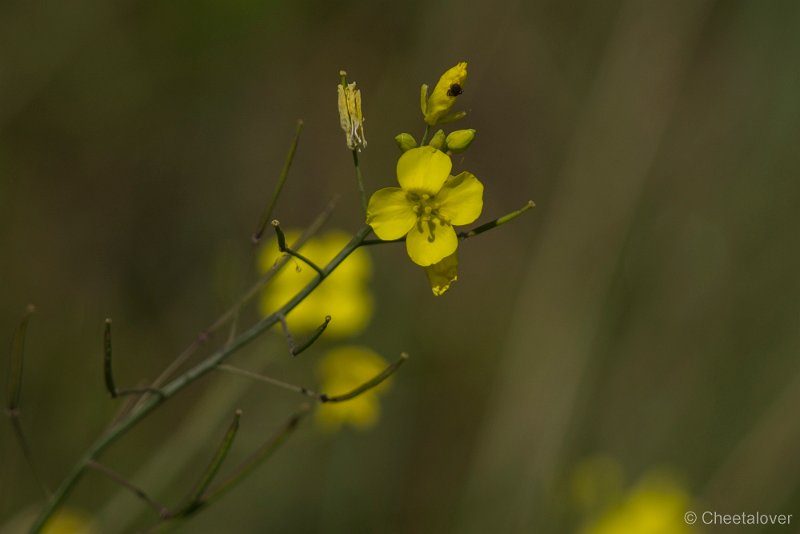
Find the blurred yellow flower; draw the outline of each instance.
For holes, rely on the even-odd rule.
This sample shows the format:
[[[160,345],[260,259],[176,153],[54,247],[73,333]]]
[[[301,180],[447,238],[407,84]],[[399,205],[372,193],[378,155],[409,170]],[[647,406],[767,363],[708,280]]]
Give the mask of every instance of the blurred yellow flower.
[[[356,346],[343,346],[327,352],[318,364],[318,372],[321,382],[321,390],[328,396],[342,395],[351,391],[372,379],[389,365],[381,356],[366,347]],[[316,414],[316,420],[323,429],[333,431],[346,424],[358,429],[366,429],[375,425],[380,415],[379,396],[388,389],[390,378],[377,386],[348,401],[320,404]]]
[[[687,524],[684,519],[684,514],[691,509],[691,496],[677,480],[667,472],[659,471],[649,471],[627,492],[622,492],[621,471],[619,465],[605,460],[591,463],[588,469],[578,470],[575,480],[579,499],[583,506],[597,509],[600,505],[598,516],[585,524],[584,528],[580,530],[580,534],[688,534],[699,532],[696,528]]]
[[[326,337],[345,337],[357,335],[368,325],[373,309],[373,300],[367,286],[372,270],[371,260],[365,249],[357,249],[346,259],[302,302],[286,318],[292,332],[310,332],[319,327],[327,314],[333,318],[325,334]],[[315,270],[296,258],[291,258],[264,289],[260,302],[261,313],[266,316],[276,311],[318,275]],[[342,231],[334,230],[309,239],[298,251],[321,268],[325,265],[349,242],[351,237]],[[258,260],[259,270],[263,273],[269,271],[281,255],[275,238],[263,247]],[[300,231],[287,231],[286,241],[289,246],[300,236]]]
[[[451,157],[429,146],[407,150],[399,159],[397,165],[397,178],[401,187],[388,187],[376,191],[370,199],[367,210],[367,222],[381,240],[395,240],[406,236],[406,248],[411,260],[423,267],[436,264],[457,251],[458,237],[452,225],[470,224],[479,217],[483,206],[483,184],[470,172],[463,172],[457,176],[449,176],[452,166]]]
[[[429,97],[427,95],[427,85],[422,85],[421,96],[421,106],[425,122],[431,126],[444,122],[449,122],[452,117],[445,117],[455,103],[456,99],[463,91],[467,76],[467,62],[461,62],[445,72],[440,78]],[[459,113],[459,117],[464,115]]]
[[[76,510],[70,509],[64,509],[56,513],[45,525],[44,529],[42,530],[43,534],[94,534],[97,532],[90,517]]]

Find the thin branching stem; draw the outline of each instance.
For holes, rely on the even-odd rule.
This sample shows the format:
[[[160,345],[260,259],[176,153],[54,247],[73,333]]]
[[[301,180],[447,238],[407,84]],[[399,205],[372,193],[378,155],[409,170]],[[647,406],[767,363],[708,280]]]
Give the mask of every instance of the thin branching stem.
[[[214,369],[231,355],[245,346],[279,322],[279,316],[287,314],[306,298],[309,294],[355,250],[371,231],[368,225],[359,230],[351,240],[322,270],[322,276],[313,279],[288,302],[277,311],[262,319],[247,330],[238,335],[233,342],[219,349],[176,378],[160,388],[162,396],[149,396],[144,400],[124,419],[97,439],[86,451],[68,473],[42,510],[31,529],[33,533],[40,532],[51,515],[63,502],[84,473],[89,462],[95,459],[113,443],[168,399],[175,395],[198,379]]]
[[[113,374],[112,355],[111,319],[105,319],[104,338],[104,377],[107,390],[112,398],[116,398],[120,396],[129,395],[141,395],[145,393],[154,393],[159,395],[162,393],[158,389],[149,387],[122,389],[116,387]]]
[[[21,413],[19,408],[21,395],[25,350],[25,345],[29,320],[36,308],[32,305],[28,305],[19,324],[15,330],[12,340],[7,379],[7,393],[6,412],[23,455],[33,477],[42,492],[46,497],[50,497],[50,491],[36,468],[31,448],[20,419]]]
[[[296,152],[300,134],[304,124],[302,120],[298,120],[294,137],[287,154],[285,161],[269,204],[262,214],[258,227],[252,238],[253,244],[258,244],[265,230],[268,223],[271,219],[272,215],[285,183]]]
[[[291,350],[292,356],[297,356],[306,350],[318,340],[327,328],[332,318],[329,314],[324,320],[306,340],[299,345],[294,346]]]
[[[294,432],[302,418],[309,413],[310,407],[304,403],[275,434],[253,453],[237,466],[229,476],[210,489],[202,498],[202,504],[206,505],[216,500],[236,485],[276,451],[281,444]]]
[[[189,515],[198,509],[203,503],[203,498],[207,490],[215,478],[225,459],[230,451],[239,428],[240,419],[242,414],[241,410],[236,410],[234,417],[218,449],[197,485],[190,495],[186,506],[179,512],[175,515]]]
[[[238,317],[239,310],[259,293],[262,289],[289,260],[288,256],[279,259],[271,269],[266,273],[237,300],[234,304],[203,332],[167,366],[151,385],[151,388],[158,389],[180,368],[184,365],[199,348],[220,328],[228,322]],[[315,220],[291,246],[298,248],[319,231],[329,218],[338,202],[338,196],[334,196],[329,202],[325,208]],[[232,345],[233,341],[229,339],[227,345]],[[141,402],[145,401],[147,397],[142,397]]]
[[[458,235],[459,239],[466,239],[480,234],[493,229],[511,221],[515,219],[530,209],[535,208],[535,203],[530,199],[527,204],[520,209],[505,215],[466,232],[460,232]]]
[[[273,220],[271,224],[275,230],[278,246],[280,251],[298,259],[316,271],[320,276],[324,276],[322,269],[311,260],[289,247],[286,243],[285,235],[280,226],[280,222],[277,220]]]
[[[125,488],[148,505],[151,508],[162,518],[170,516],[170,511],[164,506],[151,497],[143,490],[128,480],[123,476],[110,468],[91,459],[87,464],[87,466],[102,474]]]
[[[350,400],[379,385],[393,374],[408,358],[407,353],[401,353],[399,358],[380,373],[368,381],[352,390],[346,393],[334,396],[320,395],[320,401],[324,403],[344,402]]]
[[[324,393],[319,393],[311,389],[282,381],[268,376],[256,373],[227,364],[220,364],[217,369],[227,372],[252,379],[278,387],[309,397],[313,398],[322,403],[337,402],[342,402],[350,400],[371,389],[377,386],[394,373],[408,358],[407,353],[402,353],[399,359],[394,362],[374,377],[348,392],[338,395],[328,395]]]

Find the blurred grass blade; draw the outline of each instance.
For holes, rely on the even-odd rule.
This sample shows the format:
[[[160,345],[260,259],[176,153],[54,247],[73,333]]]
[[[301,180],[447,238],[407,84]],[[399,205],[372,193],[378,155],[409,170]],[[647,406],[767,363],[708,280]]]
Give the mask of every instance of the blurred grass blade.
[[[229,452],[239,428],[242,411],[238,409],[234,412],[234,417],[215,455],[212,459],[196,488],[190,495],[188,503],[177,515],[182,516],[191,514],[204,504],[203,498],[204,494],[216,476],[221,466]]]
[[[117,389],[114,383],[112,365],[112,352],[111,329],[111,319],[107,318],[105,321],[104,338],[104,375],[106,388],[112,398],[117,398]]]
[[[259,243],[268,224],[272,217],[272,214],[287,178],[290,167],[291,167],[298,143],[300,134],[304,124],[302,120],[298,120],[294,137],[288,152],[280,176],[279,174],[278,182],[268,206],[262,214],[256,231],[252,237],[253,244]]]
[[[400,358],[391,364],[380,373],[373,378],[349,392],[341,395],[334,396],[330,396],[323,394],[319,397],[321,402],[341,402],[349,400],[377,386],[392,375],[401,365],[407,361],[408,357],[407,353],[401,353]]]
[[[259,466],[264,461],[272,455],[294,431],[303,417],[309,413],[310,409],[310,405],[304,404],[295,412],[278,432],[235,468],[233,474],[223,481],[201,498],[203,504],[207,504],[215,500],[234,487]]]
[[[50,491],[39,474],[34,463],[30,447],[20,420],[19,406],[21,394],[24,360],[24,347],[26,339],[28,323],[31,315],[36,311],[34,305],[28,305],[19,325],[13,335],[10,354],[8,380],[7,403],[7,413],[26,461],[37,484],[45,496],[50,496]]]
[[[28,324],[30,317],[35,310],[34,305],[28,305],[24,314],[18,326],[13,335],[10,354],[8,379],[7,388],[7,407],[10,413],[15,413],[18,407],[21,393],[23,369],[24,357],[24,348]]]

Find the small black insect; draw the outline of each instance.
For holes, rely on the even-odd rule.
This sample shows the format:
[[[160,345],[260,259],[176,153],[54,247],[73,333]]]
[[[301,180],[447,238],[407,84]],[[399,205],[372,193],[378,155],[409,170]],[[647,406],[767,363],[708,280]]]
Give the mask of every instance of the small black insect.
[[[450,87],[447,92],[447,96],[454,97],[458,96],[463,93],[463,91],[461,85],[457,83],[453,83]]]

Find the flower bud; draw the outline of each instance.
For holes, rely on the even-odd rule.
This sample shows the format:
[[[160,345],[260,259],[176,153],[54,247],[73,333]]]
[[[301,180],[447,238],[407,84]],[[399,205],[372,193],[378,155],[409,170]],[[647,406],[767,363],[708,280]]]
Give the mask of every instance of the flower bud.
[[[476,130],[472,129],[463,129],[451,132],[446,138],[446,144],[447,150],[453,153],[460,153],[466,150],[471,144],[475,138]]]
[[[444,150],[445,135],[444,131],[440,129],[434,135],[431,139],[429,143],[430,146],[439,150]]]
[[[405,133],[399,133],[394,139],[401,151],[404,152],[417,147],[417,142],[411,134]]]
[[[430,97],[426,99],[427,91],[427,86],[423,85],[421,93],[421,105],[425,122],[429,125],[433,126],[439,123],[441,119],[447,114],[455,103],[457,97],[462,93],[467,76],[467,62],[461,62],[448,70],[442,75],[431,93]]]

